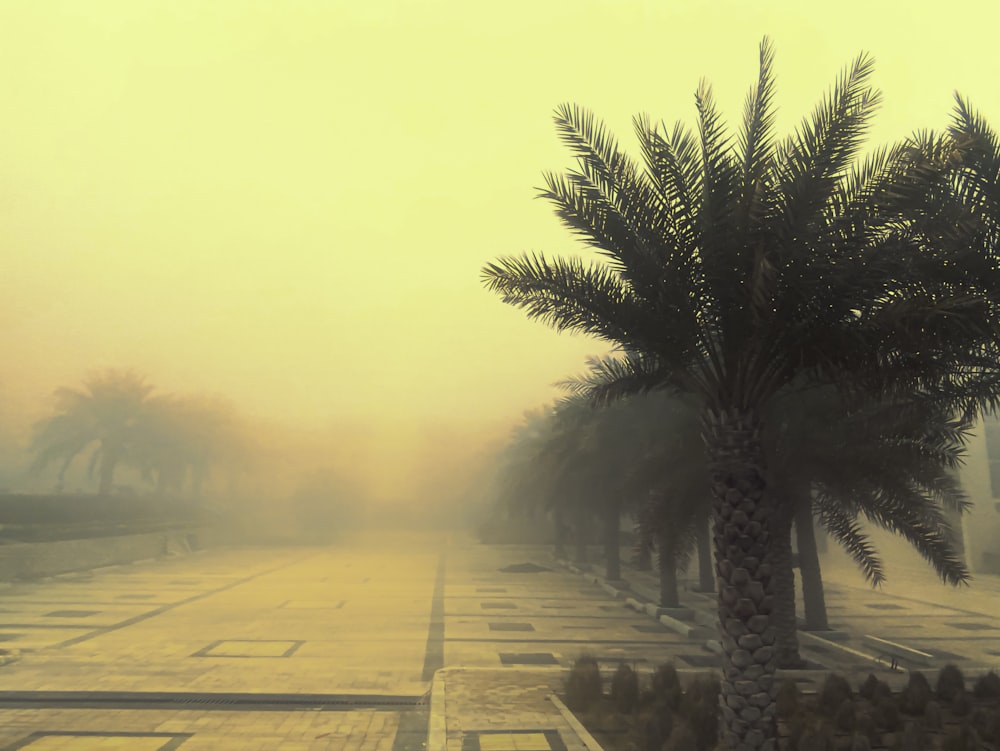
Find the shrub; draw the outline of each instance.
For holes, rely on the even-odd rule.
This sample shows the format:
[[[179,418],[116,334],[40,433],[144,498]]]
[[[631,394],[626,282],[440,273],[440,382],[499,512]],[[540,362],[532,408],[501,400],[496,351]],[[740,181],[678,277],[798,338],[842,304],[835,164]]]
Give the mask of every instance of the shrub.
[[[696,747],[700,750],[705,749],[698,741],[695,733],[687,722],[682,721],[675,725],[666,742],[662,747],[662,751],[693,751]]]
[[[871,741],[867,735],[861,732],[853,734],[851,742],[850,751],[871,751]]]
[[[983,740],[990,741],[995,740],[994,734],[995,728],[994,716],[987,710],[981,707],[974,710],[971,715],[969,722]]]
[[[856,734],[862,734],[866,736],[872,744],[879,740],[879,734],[877,730],[875,722],[870,711],[866,709],[856,709],[856,717],[857,721],[856,726]]]
[[[657,668],[652,677],[652,685],[653,691],[659,701],[663,702],[672,709],[678,708],[683,695],[681,683],[675,666],[671,663],[663,663]]]
[[[967,724],[963,724],[957,731],[950,731],[945,737],[942,744],[942,751],[978,751],[980,745],[978,736],[975,730]]]
[[[925,708],[924,716],[926,725],[929,729],[938,730],[942,729],[943,719],[941,705],[936,701],[933,700],[928,702]]]
[[[957,693],[965,691],[965,680],[962,672],[955,664],[948,664],[941,669],[938,676],[936,687],[936,693],[939,698],[944,701],[951,701]]]
[[[704,707],[709,709],[713,714],[718,711],[721,686],[720,679],[715,674],[702,674],[695,677],[689,685],[684,697],[686,706],[692,709]]]
[[[963,717],[969,714],[972,709],[972,703],[971,699],[966,691],[963,690],[955,694],[951,702],[951,712],[957,716]]]
[[[853,733],[857,724],[857,718],[853,699],[845,699],[838,708],[834,717],[834,724],[837,729],[844,732]]]
[[[905,712],[912,715],[918,715],[923,713],[928,702],[932,697],[930,685],[925,675],[919,672],[910,672],[908,683],[900,697],[901,709]]]
[[[696,743],[695,748],[699,751],[710,751],[717,746],[719,738],[719,711],[716,697],[716,703],[712,704],[705,700],[695,704],[688,717],[688,722],[693,732]]]
[[[834,751],[834,733],[832,727],[824,720],[813,718],[812,721],[803,723],[799,732],[791,738],[793,747],[800,751]]]
[[[880,681],[870,672],[859,688],[859,695],[863,698],[874,703],[875,699],[875,691]]]
[[[818,698],[819,711],[827,717],[833,717],[844,701],[852,699],[852,692],[849,684],[845,678],[839,674],[831,673],[826,676]]]
[[[662,751],[663,745],[673,732],[673,716],[671,710],[664,705],[654,710],[653,714],[646,720],[643,730],[644,751]]]
[[[627,714],[634,712],[638,703],[639,691],[639,681],[638,676],[629,664],[621,663],[613,676],[611,684],[611,696],[619,712]]]
[[[785,679],[781,684],[775,697],[777,714],[779,718],[787,720],[795,714],[799,707],[800,690],[794,680],[789,679]]]
[[[978,679],[974,687],[974,694],[976,698],[995,698],[1000,697],[1000,677],[993,670]]]
[[[891,697],[882,697],[878,701],[873,710],[872,717],[877,726],[883,728],[889,732],[896,732],[902,727],[899,709]]]
[[[575,711],[585,711],[602,697],[603,691],[602,680],[597,660],[589,654],[583,654],[574,663],[567,678],[565,690],[567,707]]]
[[[925,751],[928,746],[928,739],[926,734],[918,724],[914,722],[908,722],[901,735],[897,738],[896,745],[897,751]]]

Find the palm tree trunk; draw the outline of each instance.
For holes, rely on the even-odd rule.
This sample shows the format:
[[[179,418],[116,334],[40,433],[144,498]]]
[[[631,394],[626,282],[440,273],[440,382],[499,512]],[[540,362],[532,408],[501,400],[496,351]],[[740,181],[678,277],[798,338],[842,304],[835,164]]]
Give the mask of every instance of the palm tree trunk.
[[[709,593],[715,591],[715,583],[713,572],[711,542],[709,524],[705,519],[696,522],[696,539],[699,575],[698,592]]]
[[[606,579],[610,581],[617,581],[621,579],[620,556],[620,535],[619,531],[620,516],[617,502],[612,502],[607,505],[604,515],[604,551],[606,562]]]
[[[797,633],[795,586],[791,540],[792,514],[791,502],[784,498],[776,506],[777,510],[772,519],[770,555],[768,559],[772,568],[772,586],[774,594],[774,607],[772,618],[776,631],[776,645],[778,657],[778,668],[798,668],[803,666],[804,662],[800,655]]]
[[[118,460],[117,451],[108,448],[102,449],[103,455],[101,459],[99,474],[99,478],[98,495],[104,496],[110,494],[112,488],[114,471]]]
[[[652,567],[652,561],[651,548],[640,537],[635,544],[635,568],[639,571],[651,571]]]
[[[666,529],[657,532],[656,542],[660,585],[660,607],[679,608],[679,597],[676,560],[676,550],[672,536]]]
[[[739,409],[709,410],[705,412],[703,426],[713,500],[713,534],[719,590],[718,609],[722,647],[721,706],[722,743],[729,749],[774,749],[777,737],[774,674],[777,666],[776,633],[772,618],[774,605],[770,564],[764,561],[769,542],[770,505],[765,496],[764,459],[759,420],[754,412]]]
[[[563,513],[561,507],[557,505],[553,510],[554,555],[559,558],[565,557],[566,527],[563,518]]]
[[[798,501],[795,510],[795,525],[800,563],[800,574],[802,579],[805,628],[809,630],[825,630],[829,628],[822,580],[812,515],[812,502],[809,494],[804,494]]]
[[[574,562],[584,564],[588,562],[588,553],[587,549],[589,540],[589,525],[587,522],[585,513],[580,513],[574,526],[574,539],[575,547]]]

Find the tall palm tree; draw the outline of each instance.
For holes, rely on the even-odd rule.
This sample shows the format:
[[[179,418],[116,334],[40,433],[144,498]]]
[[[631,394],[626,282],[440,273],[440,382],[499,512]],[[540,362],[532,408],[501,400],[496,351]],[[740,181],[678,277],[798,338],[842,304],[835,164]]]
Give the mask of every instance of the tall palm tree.
[[[98,494],[103,495],[111,491],[115,469],[134,452],[153,388],[142,376],[127,370],[108,370],[87,377],[80,389],[60,388],[55,392],[56,414],[37,423],[31,447],[35,455],[33,469],[40,470],[54,462],[60,463],[58,484],[62,488],[65,473],[75,458],[88,449],[92,449],[89,465],[90,473],[98,476]]]
[[[532,255],[499,259],[484,268],[484,282],[507,302],[560,329],[580,331],[616,343],[627,356],[604,363],[613,372],[613,393],[664,387],[695,395],[703,406],[703,434],[708,454],[721,635],[724,743],[731,748],[773,748],[776,740],[774,672],[777,664],[771,567],[764,561],[770,544],[772,507],[766,495],[762,422],[769,403],[780,390],[798,382],[837,383],[843,388],[879,394],[890,382],[899,389],[950,372],[958,352],[971,352],[995,335],[992,290],[1000,290],[995,263],[984,270],[988,278],[975,278],[951,251],[968,238],[965,224],[939,222],[928,201],[942,185],[952,151],[899,146],[879,150],[860,165],[854,163],[880,95],[868,85],[873,64],[865,54],[856,59],[797,132],[780,142],[773,136],[773,53],[767,39],[761,44],[759,76],[747,99],[742,127],[734,144],[725,130],[707,83],[697,89],[698,136],[680,124],[670,130],[641,117],[635,119],[645,170],[628,157],[591,113],[570,104],[556,110],[557,129],[576,156],[577,169],[548,177],[543,191],[567,226],[605,257],[597,263]]]

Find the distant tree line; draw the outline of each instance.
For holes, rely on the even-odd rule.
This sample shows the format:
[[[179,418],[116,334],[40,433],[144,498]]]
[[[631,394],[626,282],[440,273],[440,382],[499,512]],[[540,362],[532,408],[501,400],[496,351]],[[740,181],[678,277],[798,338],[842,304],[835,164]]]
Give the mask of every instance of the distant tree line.
[[[220,398],[155,394],[155,388],[142,376],[130,370],[108,370],[88,376],[79,388],[60,388],[55,393],[55,412],[35,425],[31,448],[34,458],[32,469],[38,473],[51,466],[57,467],[56,491],[63,492],[67,470],[78,460],[86,463],[88,476],[95,481],[97,494],[104,495],[113,491],[116,470],[125,467],[135,470],[147,484],[158,492],[201,496],[206,481],[213,470],[239,471],[251,459],[245,428],[234,406]]]

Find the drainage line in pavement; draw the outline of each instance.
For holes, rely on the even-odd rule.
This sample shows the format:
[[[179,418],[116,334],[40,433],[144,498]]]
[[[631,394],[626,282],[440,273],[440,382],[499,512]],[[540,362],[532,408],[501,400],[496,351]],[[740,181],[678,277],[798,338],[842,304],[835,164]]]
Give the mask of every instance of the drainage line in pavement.
[[[426,696],[347,694],[292,694],[160,692],[70,691],[0,691],[0,708],[16,709],[66,708],[124,709],[179,709],[233,711],[329,711],[367,709],[389,709],[416,708],[426,703]]]
[[[431,608],[430,621],[425,652],[425,659],[422,674],[422,681],[433,681],[434,673],[443,666],[444,618],[444,599],[446,552],[442,552],[437,569]]]
[[[311,553],[266,570],[257,572],[253,574],[228,583],[217,588],[191,596],[182,600],[167,604],[111,625],[98,627],[87,633],[47,647],[47,649],[58,649],[74,645],[135,624],[157,616],[181,606],[215,595],[249,582],[255,579],[294,565],[316,555]]]

